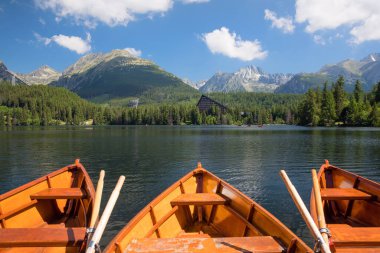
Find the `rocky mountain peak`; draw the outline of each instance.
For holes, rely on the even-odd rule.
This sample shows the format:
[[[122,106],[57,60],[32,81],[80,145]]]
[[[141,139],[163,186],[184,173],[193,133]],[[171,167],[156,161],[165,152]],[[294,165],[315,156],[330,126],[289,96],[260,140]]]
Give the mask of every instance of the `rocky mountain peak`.
[[[208,80],[202,80],[194,82],[187,78],[183,78],[182,81],[188,85],[198,90],[203,86],[204,86],[207,81]]]
[[[63,73],[64,76],[71,76],[75,74],[83,73],[92,68],[100,64],[100,63],[104,63],[109,62],[117,58],[122,58],[116,64],[125,66],[126,65],[149,65],[154,64],[147,60],[139,58],[131,54],[128,50],[122,49],[115,49],[108,53],[91,53],[86,55],[82,57],[76,62],[72,65],[67,68]]]
[[[0,60],[0,70],[7,70],[7,68],[4,63]]]
[[[113,50],[109,53],[106,55],[113,57],[121,57],[119,56],[126,57],[137,58],[137,57],[131,54],[128,50],[122,49],[115,49]]]
[[[361,60],[359,61],[367,63],[372,62],[380,61],[380,53],[373,53],[371,54],[370,54]]]
[[[260,68],[255,66],[248,66],[238,70],[238,71],[233,74],[239,78],[255,80],[259,80],[261,76],[265,76],[268,75]]]
[[[47,65],[44,65],[42,66],[38,69],[30,73],[31,74],[36,76],[53,75],[60,75],[61,73],[59,72]]]
[[[13,84],[25,84],[25,82],[19,78],[16,74],[9,70],[8,69],[5,64],[1,61],[0,62],[0,80],[3,80],[9,82]]]
[[[27,74],[20,74],[22,73],[17,74],[17,75],[21,80],[29,85],[37,85],[39,84],[46,85],[54,81],[58,80],[58,79],[61,75],[61,73],[46,65],[44,65],[39,68]]]
[[[260,92],[272,92],[280,85],[284,84],[292,78],[293,74],[285,74],[281,73],[269,74],[259,67],[251,65],[251,66],[244,67],[233,73],[217,73],[202,87],[199,89],[203,92],[232,92],[237,91]]]
[[[100,53],[91,53],[79,58],[79,60],[67,68],[63,73],[63,75],[70,75],[79,73],[83,72],[88,69],[97,64],[101,61],[102,57],[102,54]]]

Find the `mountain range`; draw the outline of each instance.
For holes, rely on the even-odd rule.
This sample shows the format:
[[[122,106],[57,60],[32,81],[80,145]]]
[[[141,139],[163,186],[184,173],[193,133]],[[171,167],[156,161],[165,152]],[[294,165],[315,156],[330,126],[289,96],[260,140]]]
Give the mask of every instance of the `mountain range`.
[[[221,72],[217,73],[208,80],[200,89],[200,91],[205,93],[214,92],[234,92],[238,91],[257,92],[273,92],[280,86],[288,82],[293,76],[292,74],[283,74],[279,73],[273,74],[269,74],[265,72],[260,68],[255,66],[247,66],[249,67],[242,68],[234,73],[225,73]]]
[[[198,94],[198,91],[190,87],[177,77],[172,74],[167,72],[149,60],[142,59],[134,56],[126,50],[114,50],[108,53],[94,53],[86,55],[60,73],[45,65],[39,69],[28,74],[19,74],[9,71],[4,64],[0,63],[0,79],[11,82],[14,78],[17,84],[24,84],[33,85],[37,84],[64,87],[76,93],[84,98],[101,102],[115,98],[138,97],[147,93],[159,93],[156,91],[151,91],[159,89],[161,93],[166,90],[176,93]]]
[[[344,60],[336,64],[326,65],[321,68],[317,73],[300,73],[295,75],[285,84],[276,89],[275,93],[305,93],[310,88],[322,87],[323,83],[326,81],[331,83],[336,81],[339,76],[343,76],[345,80],[346,88],[349,91],[353,91],[356,80],[360,80],[365,91],[370,91],[375,84],[380,81],[380,56],[379,52],[374,54],[371,54],[364,58],[358,61],[350,59]]]
[[[347,91],[352,91],[356,80],[360,80],[363,85],[364,90],[369,91],[372,89],[373,85],[380,81],[380,54],[375,54],[371,54],[364,58],[358,61],[350,59],[345,60],[338,63],[323,66],[318,72],[312,73],[285,74],[281,73],[270,74],[255,66],[250,66],[239,69],[237,72],[231,73],[219,72],[212,76],[199,90],[204,93],[215,92],[235,92],[239,91],[254,92],[296,93],[304,93],[310,88],[322,87],[326,80],[330,84],[338,79],[339,76],[344,76]]]
[[[46,65],[45,65],[30,73],[26,74],[17,73],[16,76],[21,79],[24,83],[31,85],[37,85],[41,84],[42,85],[46,85],[54,81],[58,80],[61,75],[61,73]]]
[[[310,73],[287,74],[277,73],[271,74],[256,66],[247,66],[232,73],[218,72],[207,81],[193,82],[187,79],[182,80],[174,75],[164,70],[151,61],[134,56],[126,50],[114,50],[107,53],[92,53],[84,56],[61,73],[47,66],[43,66],[37,70],[27,74],[15,73],[11,71],[0,61],[0,79],[17,84],[37,85],[36,84],[64,87],[77,93],[82,97],[96,101],[102,101],[120,98],[137,98],[142,96],[149,97],[160,96],[160,100],[165,100],[172,94],[178,94],[185,99],[191,96],[199,96],[198,88],[201,93],[218,92],[264,92],[287,93],[304,93],[310,88],[321,87],[325,81],[332,83],[341,75],[345,78],[347,91],[353,90],[355,80],[361,80],[364,90],[370,91],[375,83],[380,81],[380,53],[371,54],[359,61],[350,59],[333,64],[323,66],[318,72]]]

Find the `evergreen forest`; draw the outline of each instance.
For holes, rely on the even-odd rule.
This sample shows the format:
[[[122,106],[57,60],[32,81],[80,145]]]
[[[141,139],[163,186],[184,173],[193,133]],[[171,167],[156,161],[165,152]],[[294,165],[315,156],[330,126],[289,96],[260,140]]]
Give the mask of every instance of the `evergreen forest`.
[[[129,108],[123,103],[96,104],[81,98],[76,94],[66,89],[48,86],[33,86],[19,85],[13,86],[6,82],[0,83],[0,126],[14,126],[77,125],[182,125],[186,124],[201,125],[205,124],[209,125],[224,124],[228,125],[277,124],[286,124],[316,126],[380,126],[380,81],[376,84],[371,92],[365,93],[360,82],[356,82],[354,91],[350,93],[346,92],[344,78],[340,77],[336,82],[330,84],[326,82],[322,89],[310,89],[304,95],[292,94],[252,93],[243,92],[235,93],[211,93],[206,95],[228,107],[227,112],[223,112],[217,107],[212,107],[208,112],[200,112],[196,105],[200,95],[190,94],[170,93],[170,100],[143,99],[141,104],[136,108]],[[154,98],[160,95],[162,99],[162,92],[157,89],[149,93],[149,97]]]

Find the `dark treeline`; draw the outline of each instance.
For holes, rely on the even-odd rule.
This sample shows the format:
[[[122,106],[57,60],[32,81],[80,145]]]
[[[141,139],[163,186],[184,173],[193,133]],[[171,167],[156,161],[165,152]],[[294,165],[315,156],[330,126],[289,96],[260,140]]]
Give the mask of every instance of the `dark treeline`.
[[[340,77],[336,82],[331,85],[329,89],[327,83],[324,84],[323,90],[317,89],[309,89],[307,93],[305,94],[304,99],[300,106],[298,116],[300,125],[323,126],[343,125],[350,126],[380,126],[380,81],[375,85],[373,91],[368,93],[364,93],[360,81],[356,81],[353,93],[346,93],[344,88],[345,84],[343,77]]]
[[[64,124],[79,125],[84,123],[97,125],[110,124],[125,125],[129,124],[138,125],[142,124],[155,125],[208,124],[234,124],[238,125],[247,124],[286,123],[292,124],[296,123],[295,114],[302,97],[298,95],[283,95],[248,93],[235,93],[231,94],[215,93],[209,95],[225,104],[229,107],[228,113],[222,113],[219,108],[213,107],[207,112],[200,112],[196,106],[197,101],[193,99],[188,102],[172,103],[168,104],[162,103],[155,103],[142,105],[137,108],[132,108],[116,106],[103,106],[88,102],[77,95],[63,88],[44,86],[12,86],[3,82],[0,86],[0,125],[53,125]]]
[[[0,83],[0,125],[45,125],[70,124],[77,125],[86,120],[91,119],[98,109],[95,105],[81,98],[77,95],[63,88],[56,88],[45,86],[31,86],[19,85],[13,86],[6,83]]]
[[[0,126],[9,125],[57,125],[62,124],[75,125],[88,124],[101,125],[105,124],[126,125],[159,125],[206,124],[210,125],[221,124],[249,125],[254,124],[291,124],[331,126],[336,125],[363,126],[380,126],[380,81],[374,88],[373,92],[367,93],[363,92],[360,82],[356,83],[354,92],[350,95],[344,91],[344,78],[340,78],[329,89],[326,83],[323,89],[309,90],[305,95],[257,93],[213,93],[208,95],[228,107],[227,113],[222,113],[218,107],[213,107],[207,112],[200,112],[196,106],[196,100],[178,102],[174,103],[154,103],[141,105],[137,108],[132,108],[117,106],[108,106],[95,104],[81,98],[74,93],[63,88],[44,86],[25,86],[19,85],[15,86],[5,83],[0,83]]]

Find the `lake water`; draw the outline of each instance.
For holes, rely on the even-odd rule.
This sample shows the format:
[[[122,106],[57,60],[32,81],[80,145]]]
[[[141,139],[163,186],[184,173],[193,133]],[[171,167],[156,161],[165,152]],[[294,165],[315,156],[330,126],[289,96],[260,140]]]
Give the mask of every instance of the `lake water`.
[[[217,126],[209,127],[197,126],[181,127],[159,126],[105,126],[103,127],[60,127],[38,128],[14,128],[10,130],[0,130],[0,194],[73,162],[79,157],[96,185],[100,169],[106,169],[105,192],[103,196],[103,207],[121,173],[127,177],[118,201],[105,232],[102,245],[106,244],[136,213],[161,192],[185,174],[196,167],[197,162],[201,161],[204,167],[231,184],[270,211],[305,241],[311,242],[310,235],[277,172],[284,167],[308,207],[311,188],[311,168],[318,168],[327,159],[333,164],[359,174],[373,180],[380,181],[380,128],[308,128],[289,126],[237,127]]]

